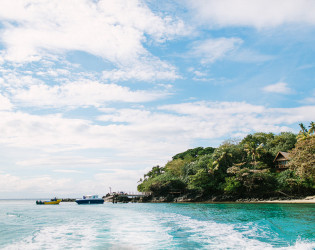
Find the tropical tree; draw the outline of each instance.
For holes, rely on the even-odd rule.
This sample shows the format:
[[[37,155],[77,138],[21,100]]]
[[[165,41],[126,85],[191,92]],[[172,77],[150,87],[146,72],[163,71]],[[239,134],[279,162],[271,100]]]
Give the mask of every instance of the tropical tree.
[[[212,167],[208,171],[213,174],[217,171],[224,173],[226,173],[226,169],[232,166],[234,163],[239,161],[239,156],[241,156],[241,153],[242,149],[236,144],[234,144],[229,142],[225,142],[216,149],[212,155],[213,163]]]
[[[301,129],[297,137],[298,142],[300,140],[304,140],[308,138],[309,136],[314,135],[315,131],[315,123],[313,122],[311,122],[308,130],[307,128],[306,128],[303,123],[301,123],[299,124]]]
[[[178,158],[168,162],[165,166],[165,171],[170,173],[175,176],[177,176],[179,177],[183,175],[184,167],[186,163],[187,165],[187,161],[184,160],[180,158]]]
[[[309,131],[308,131],[310,135],[314,134],[315,132],[315,123],[313,122],[311,122],[309,127]]]
[[[291,159],[289,163],[290,168],[296,172],[298,176],[302,177],[301,178],[309,180],[315,183],[315,134],[307,136],[305,139],[302,139],[298,140],[294,149],[290,151],[290,155]]]
[[[165,168],[164,167],[160,167],[159,165],[155,166],[154,166],[151,171],[150,171],[146,174],[144,176],[145,179],[149,178],[153,178],[164,173],[165,172]]]
[[[224,191],[230,194],[234,194],[238,196],[263,196],[267,194],[271,194],[274,190],[276,186],[276,180],[274,176],[266,169],[262,170],[251,169],[247,168],[241,168],[234,166],[226,170],[230,176],[226,178],[225,186]]]
[[[282,132],[278,135],[275,135],[274,138],[268,139],[265,148],[265,149],[272,154],[271,155],[272,160],[273,160],[277,153],[280,151],[288,152],[290,150],[294,148],[296,141],[297,143],[297,139],[296,137],[297,135],[291,132]],[[272,164],[272,161],[271,162],[268,164]]]
[[[248,156],[251,161],[251,166],[252,164],[253,168],[256,168],[258,163],[258,159],[262,156],[262,154],[266,152],[265,148],[264,147],[267,142],[267,138],[266,138],[260,135],[263,133],[260,133],[258,137],[256,134],[246,136],[241,142],[244,148],[245,153],[246,152]]]

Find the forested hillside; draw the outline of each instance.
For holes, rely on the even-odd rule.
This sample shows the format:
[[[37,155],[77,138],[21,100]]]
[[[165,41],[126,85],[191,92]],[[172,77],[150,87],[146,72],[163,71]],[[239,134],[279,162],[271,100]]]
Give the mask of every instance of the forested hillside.
[[[262,198],[266,198],[284,195],[289,197],[292,196],[315,194],[315,146],[314,123],[312,122],[307,130],[302,123],[300,133],[297,135],[290,132],[284,132],[277,135],[270,133],[256,133],[248,135],[240,141],[225,141],[217,148],[208,147],[204,148],[200,147],[183,152],[176,155],[164,166],[155,166],[139,181],[138,190],[141,191],[152,192],[153,196],[164,196],[171,200],[175,197],[184,195],[194,197],[194,200],[204,200],[214,196],[225,197],[232,200],[240,198],[257,197]],[[280,169],[275,166],[274,160],[279,151],[288,152],[290,156],[290,160],[286,166]]]

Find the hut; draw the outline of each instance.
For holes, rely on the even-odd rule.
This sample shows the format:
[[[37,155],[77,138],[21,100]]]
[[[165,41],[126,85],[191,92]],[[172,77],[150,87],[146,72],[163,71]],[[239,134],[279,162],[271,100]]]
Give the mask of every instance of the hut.
[[[289,162],[291,158],[290,159],[290,154],[287,152],[285,152],[279,151],[275,158],[273,162],[274,162],[276,171],[279,172],[283,171],[289,168],[288,163]]]

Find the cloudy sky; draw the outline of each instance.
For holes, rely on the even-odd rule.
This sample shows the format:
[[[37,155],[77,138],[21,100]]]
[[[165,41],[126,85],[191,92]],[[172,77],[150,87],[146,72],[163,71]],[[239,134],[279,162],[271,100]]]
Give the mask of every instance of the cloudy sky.
[[[300,121],[306,124],[315,120],[315,2],[310,0],[166,0],[0,0],[0,198],[75,197],[90,193],[103,195],[110,191],[136,191],[137,182],[144,173],[157,164],[163,165],[175,154],[197,146],[218,146],[225,139],[242,137],[249,133],[290,131],[297,132]]]

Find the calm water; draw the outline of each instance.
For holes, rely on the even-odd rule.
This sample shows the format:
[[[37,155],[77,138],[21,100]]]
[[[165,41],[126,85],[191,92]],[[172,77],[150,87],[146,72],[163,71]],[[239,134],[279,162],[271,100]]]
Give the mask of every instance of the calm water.
[[[274,248],[287,249],[315,249],[315,204],[135,204],[131,203],[127,204],[82,205],[80,206],[75,203],[62,203],[56,206],[41,206],[35,205],[35,201],[25,200],[0,200],[0,249],[134,249],[270,249]]]

